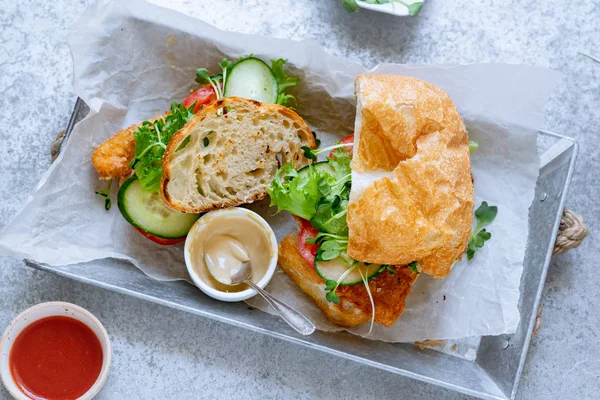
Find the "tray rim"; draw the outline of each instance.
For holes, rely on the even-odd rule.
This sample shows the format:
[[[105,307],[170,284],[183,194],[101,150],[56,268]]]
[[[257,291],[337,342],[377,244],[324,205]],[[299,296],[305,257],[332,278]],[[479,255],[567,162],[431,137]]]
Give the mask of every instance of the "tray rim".
[[[506,395],[500,397],[478,391],[407,370],[391,366],[339,350],[325,345],[303,340],[303,337],[290,335],[253,325],[224,316],[191,308],[183,305],[126,288],[112,285],[99,280],[83,276],[29,260],[23,260],[27,266],[112,291],[155,303],[164,306],[207,318],[294,343],[379,369],[440,387],[483,399],[515,399],[531,341],[537,313],[533,312],[527,324],[527,329],[519,360],[518,367],[511,388],[510,394],[504,392],[498,387],[499,391]],[[558,212],[553,225],[551,238],[556,236],[572,179],[579,150],[579,145],[577,141],[570,137],[539,128],[538,134],[569,141],[573,149],[558,208]],[[65,131],[64,139],[59,147],[61,152],[77,122],[82,119],[79,114],[89,112],[88,106],[81,98],[77,98],[74,108]],[[533,304],[533,309],[538,310],[552,254],[553,246],[549,243]]]
[[[550,243],[546,255],[533,305],[533,311],[527,325],[527,330],[524,343],[522,348],[517,371],[513,383],[510,395],[510,399],[515,399],[519,386],[530,345],[537,317],[537,311],[539,308],[545,285],[549,267],[553,253],[554,243]],[[540,133],[563,140],[569,140],[572,144],[573,152],[569,162],[569,166],[560,198],[558,210],[553,227],[551,237],[556,238],[557,236],[562,216],[568,194],[572,180],[579,151],[579,143],[573,138],[545,130],[539,130]]]

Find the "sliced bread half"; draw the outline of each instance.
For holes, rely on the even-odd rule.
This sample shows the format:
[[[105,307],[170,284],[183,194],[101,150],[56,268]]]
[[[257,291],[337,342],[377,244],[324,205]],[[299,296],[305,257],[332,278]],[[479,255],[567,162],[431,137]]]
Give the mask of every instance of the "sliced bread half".
[[[163,158],[163,173],[161,185],[161,194],[166,204],[174,210],[191,213],[199,213],[221,208],[241,205],[265,198],[269,187],[279,166],[291,162],[297,169],[311,162],[303,156],[302,146],[315,147],[315,140],[309,128],[300,116],[293,111],[280,105],[267,104],[240,98],[232,97],[216,101],[205,107],[177,133],[173,137],[168,145]]]

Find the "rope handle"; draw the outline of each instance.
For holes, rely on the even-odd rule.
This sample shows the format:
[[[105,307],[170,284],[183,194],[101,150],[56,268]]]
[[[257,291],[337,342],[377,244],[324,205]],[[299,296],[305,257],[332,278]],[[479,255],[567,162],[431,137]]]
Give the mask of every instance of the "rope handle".
[[[563,253],[567,251],[578,247],[588,234],[588,230],[584,223],[582,216],[570,210],[565,208],[561,220],[558,233],[553,251],[553,255]],[[50,151],[52,162],[57,158],[61,150],[61,145],[65,137],[65,130],[59,132],[52,144]]]
[[[583,241],[588,234],[588,230],[584,223],[583,217],[580,215],[566,208],[565,208],[562,215],[556,240],[553,251],[553,255],[560,254],[572,249],[577,248]]]

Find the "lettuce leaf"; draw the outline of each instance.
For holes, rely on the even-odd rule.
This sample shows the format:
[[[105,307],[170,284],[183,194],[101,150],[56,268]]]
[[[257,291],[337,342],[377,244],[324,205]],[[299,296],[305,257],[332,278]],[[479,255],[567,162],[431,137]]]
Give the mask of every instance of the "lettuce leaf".
[[[330,168],[324,168],[322,163],[309,165],[300,171],[295,171],[292,165],[285,165],[279,169],[270,187],[271,205],[278,207],[278,212],[285,210],[296,216],[309,220],[314,227],[324,232],[346,235],[348,229],[345,214],[349,198],[351,182],[350,156],[346,150],[340,148],[333,153],[333,157],[327,159]]]
[[[299,77],[287,75],[283,67],[283,66],[287,61],[287,59],[281,59],[275,60],[271,60],[271,69],[276,79],[278,88],[277,89],[277,98],[276,103],[290,108],[292,102],[295,106],[297,102],[295,95],[287,94],[286,90],[297,85],[300,81]]]
[[[285,211],[305,219],[310,220],[316,211],[316,206],[321,197],[319,189],[319,182],[322,178],[318,170],[309,166],[306,173],[299,174],[290,163],[279,169],[268,191],[271,198],[271,206],[278,206],[278,212]]]

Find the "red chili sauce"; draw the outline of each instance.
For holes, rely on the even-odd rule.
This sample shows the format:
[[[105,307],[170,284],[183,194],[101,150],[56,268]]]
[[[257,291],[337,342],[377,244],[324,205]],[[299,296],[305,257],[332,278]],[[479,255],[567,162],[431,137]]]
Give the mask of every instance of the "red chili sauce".
[[[16,384],[25,394],[34,399],[63,400],[77,399],[90,389],[98,378],[102,367],[103,357],[103,351],[99,340],[93,331],[86,325],[80,321],[70,317],[62,316],[53,316],[38,320],[27,327],[19,334],[12,345],[9,360],[11,374]]]

